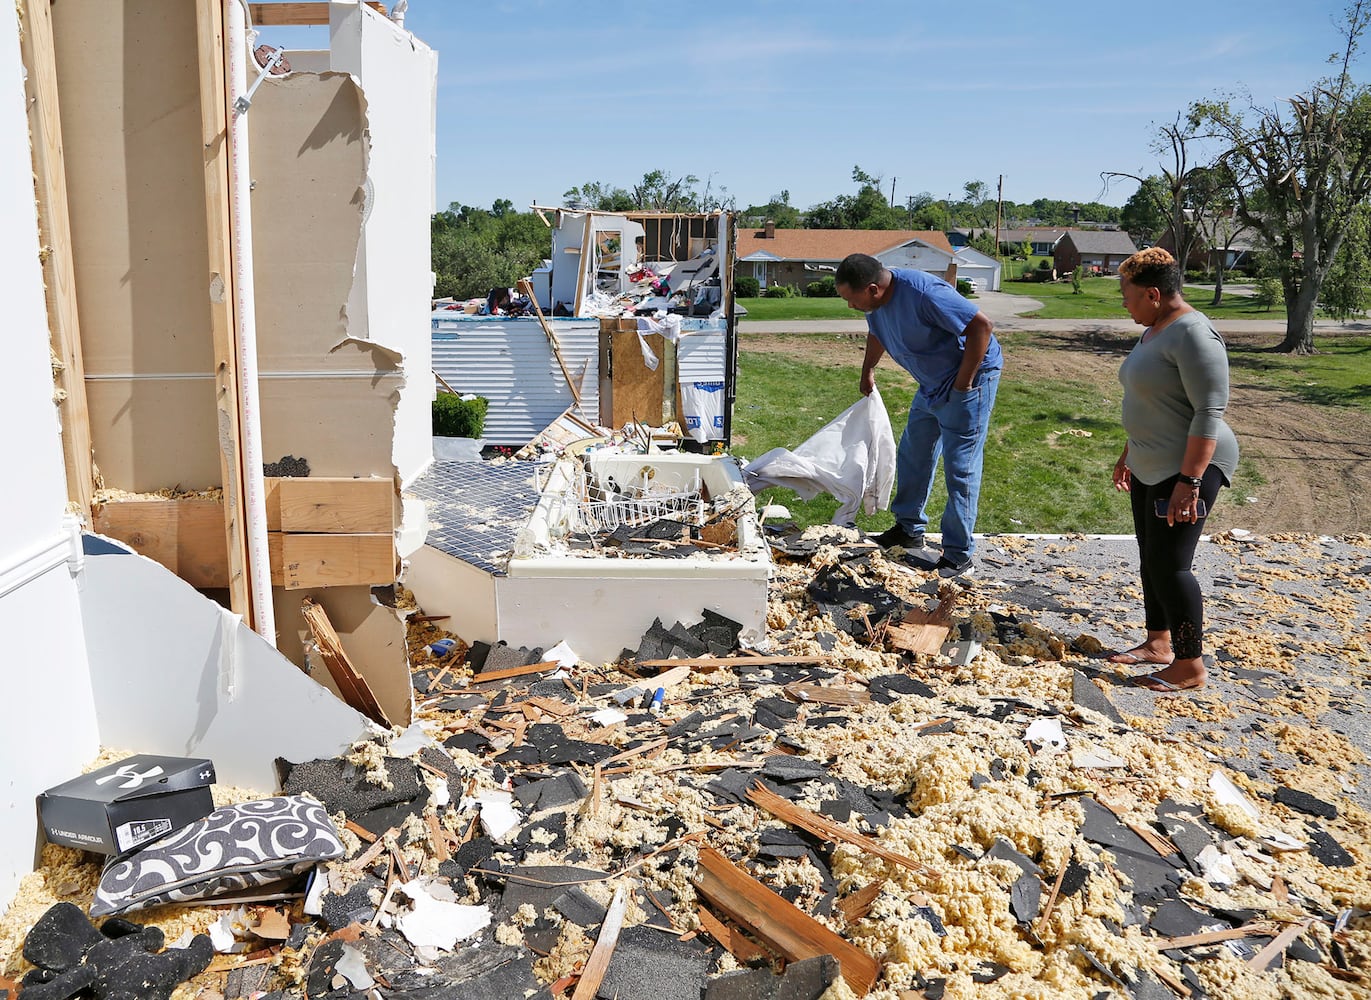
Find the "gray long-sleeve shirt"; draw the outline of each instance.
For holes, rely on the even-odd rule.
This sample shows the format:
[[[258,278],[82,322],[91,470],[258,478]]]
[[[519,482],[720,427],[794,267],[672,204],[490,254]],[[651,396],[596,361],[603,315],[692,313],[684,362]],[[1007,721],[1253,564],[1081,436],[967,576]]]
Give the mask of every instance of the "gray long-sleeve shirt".
[[[1229,397],[1228,358],[1223,340],[1203,313],[1193,311],[1182,314],[1154,336],[1143,335],[1120,367],[1119,379],[1123,387],[1122,420],[1128,439],[1127,465],[1134,478],[1151,486],[1180,472],[1189,436],[1215,439],[1216,445],[1211,462],[1231,481],[1238,461],[1237,439],[1222,417]]]

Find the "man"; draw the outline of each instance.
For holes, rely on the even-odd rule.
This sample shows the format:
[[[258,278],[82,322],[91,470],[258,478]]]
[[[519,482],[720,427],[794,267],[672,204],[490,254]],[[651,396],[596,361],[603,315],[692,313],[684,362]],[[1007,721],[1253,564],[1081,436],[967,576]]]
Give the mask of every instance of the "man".
[[[888,269],[872,256],[854,253],[843,260],[836,272],[836,290],[850,307],[866,312],[869,330],[860,382],[861,393],[868,396],[874,387],[874,368],[886,353],[919,383],[897,451],[895,491],[891,507],[897,523],[875,538],[883,547],[923,548],[927,523],[926,506],[940,454],[949,497],[941,522],[943,552],[935,567],[943,578],[969,576],[973,569],[974,538],[984,447],[1002,365],[1002,354],[990,320],[942,278],[916,270]]]

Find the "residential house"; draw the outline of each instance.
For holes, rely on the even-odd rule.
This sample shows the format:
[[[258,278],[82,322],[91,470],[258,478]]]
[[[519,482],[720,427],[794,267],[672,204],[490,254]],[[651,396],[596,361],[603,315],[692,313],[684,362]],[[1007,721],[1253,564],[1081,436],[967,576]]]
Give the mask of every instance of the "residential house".
[[[1056,245],[1053,255],[1055,269],[1060,273],[1072,272],[1079,265],[1099,273],[1112,274],[1122,261],[1136,252],[1137,248],[1129,235],[1121,230],[1103,231],[1071,230],[1067,232]]]
[[[955,252],[954,259],[957,268],[956,277],[974,280],[977,284],[977,291],[999,291],[1001,287],[1001,279],[1002,265],[1000,261],[970,246],[963,246]]]
[[[1225,271],[1246,264],[1262,247],[1260,235],[1253,229],[1246,226],[1229,212],[1215,217],[1203,217],[1198,224],[1198,233],[1185,264],[1186,269],[1209,270],[1221,264]],[[1175,254],[1175,240],[1170,226],[1166,230],[1156,244]]]
[[[839,262],[852,253],[865,253],[877,258],[890,267],[906,267],[929,271],[945,277],[955,277],[952,247],[945,233],[936,231],[780,229],[769,223],[761,230],[742,230],[737,236],[736,276],[754,276],[763,288],[775,285],[789,285],[802,290],[807,284],[835,272]]]
[[[1025,227],[1014,229],[1000,229],[999,234],[999,242],[1003,253],[1018,253],[1025,243],[1030,244],[1032,254],[1038,256],[1049,256],[1053,254],[1058,243],[1070,229],[1066,227]]]

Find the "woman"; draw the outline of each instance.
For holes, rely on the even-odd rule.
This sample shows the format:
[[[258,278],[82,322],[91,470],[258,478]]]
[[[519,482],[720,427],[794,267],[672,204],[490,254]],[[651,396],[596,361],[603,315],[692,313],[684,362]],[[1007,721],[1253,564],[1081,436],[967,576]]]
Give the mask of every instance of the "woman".
[[[1220,487],[1229,485],[1239,456],[1236,439],[1223,418],[1229,391],[1227,356],[1224,343],[1207,318],[1181,299],[1182,270],[1167,250],[1151,247],[1130,257],[1119,266],[1122,297],[1130,317],[1147,328],[1118,371],[1124,390],[1121,416],[1128,440],[1112,474],[1115,488],[1129,492],[1139,549],[1147,638],[1138,646],[1110,657],[1113,663],[1163,665],[1162,669],[1135,680],[1140,686],[1163,693],[1204,687],[1202,595],[1191,566],[1208,508],[1212,507]]]

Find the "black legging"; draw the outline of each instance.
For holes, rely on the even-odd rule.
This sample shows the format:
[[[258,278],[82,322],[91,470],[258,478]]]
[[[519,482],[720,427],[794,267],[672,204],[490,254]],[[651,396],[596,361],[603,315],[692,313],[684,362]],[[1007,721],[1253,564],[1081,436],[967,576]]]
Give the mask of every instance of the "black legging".
[[[1155,485],[1146,485],[1134,477],[1130,491],[1135,531],[1139,543],[1141,584],[1143,591],[1146,629],[1150,631],[1170,631],[1172,649],[1177,660],[1200,657],[1203,649],[1203,614],[1201,589],[1191,569],[1195,550],[1204,528],[1206,519],[1168,525],[1166,518],[1157,516],[1155,506],[1159,499],[1169,502],[1179,477],[1173,476]],[[1221,485],[1227,485],[1223,472],[1211,464],[1205,472],[1199,494],[1211,511]]]

